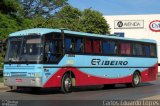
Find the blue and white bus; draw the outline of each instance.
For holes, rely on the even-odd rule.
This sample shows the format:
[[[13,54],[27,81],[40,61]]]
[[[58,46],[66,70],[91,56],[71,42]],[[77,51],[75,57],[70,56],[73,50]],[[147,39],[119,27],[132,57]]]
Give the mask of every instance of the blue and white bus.
[[[113,86],[120,83],[131,87],[136,87],[142,82],[152,81],[157,79],[158,70],[157,53],[156,43],[154,40],[125,38],[107,35],[102,35],[71,31],[67,30],[59,29],[35,28],[20,31],[10,34],[8,40],[8,44],[4,67],[4,84],[10,87],[14,86],[19,87],[28,87],[34,90],[38,88],[42,88],[57,87],[61,88],[61,91],[65,93],[72,91],[72,87],[78,86],[99,85],[104,85],[104,89],[108,86]]]

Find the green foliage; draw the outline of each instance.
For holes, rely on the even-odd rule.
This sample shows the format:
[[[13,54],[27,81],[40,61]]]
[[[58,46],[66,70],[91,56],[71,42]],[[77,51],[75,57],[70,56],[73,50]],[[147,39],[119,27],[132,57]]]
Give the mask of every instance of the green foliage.
[[[64,6],[59,12],[55,14],[55,16],[51,18],[46,21],[41,21],[43,22],[42,27],[59,28],[65,28],[76,31],[79,31],[91,33],[104,34],[110,33],[110,29],[109,26],[103,16],[100,12],[88,9],[81,11],[76,8],[69,6]]]
[[[81,11],[78,9],[68,5],[66,6],[63,5],[66,4],[67,4],[67,0],[42,0],[2,0],[0,3],[0,5],[5,4],[6,8],[10,8],[12,10],[7,12],[9,13],[0,13],[0,36],[0,40],[5,39],[8,35],[8,34],[16,31],[25,29],[30,28],[38,27],[55,28],[67,28],[71,30],[78,31],[88,32],[91,33],[104,34],[109,33],[109,26],[106,21],[103,17],[102,14],[97,11],[91,10],[92,9],[87,9],[83,11]],[[45,11],[47,11],[46,13],[49,15],[51,11],[61,7],[64,6],[61,10],[54,14],[53,15],[55,16],[49,17],[44,17],[44,11],[42,8],[42,7],[46,7]],[[34,14],[34,18],[33,19],[21,17],[20,16],[19,14],[23,15],[25,15],[20,12],[22,12],[21,8],[25,9],[22,11],[24,12],[30,16],[32,15],[30,14]],[[40,2],[41,6],[38,8],[37,9],[38,13],[34,13],[35,9]],[[20,6],[18,5],[21,5],[16,3],[18,2],[13,3],[13,2],[14,1],[18,1],[23,4]],[[0,8],[0,11],[3,11],[3,8]],[[47,8],[51,8],[51,9],[52,10],[48,10]],[[13,15],[9,15],[10,13],[15,14]],[[50,6],[52,6],[54,5],[54,9],[53,6],[52,9]],[[34,5],[33,7],[33,3],[37,3]],[[12,3],[14,4],[12,6],[11,3]],[[43,12],[39,12],[42,11],[43,11]]]
[[[5,37],[7,37],[9,33],[17,31],[19,28],[19,26],[16,20],[13,18],[7,15],[5,15],[1,13],[0,14],[0,21],[1,19],[0,24],[0,40],[3,41],[5,41],[3,40],[7,38]]]
[[[66,5],[68,0],[18,0],[22,5],[24,11],[23,12],[23,16],[26,17],[30,18],[34,18],[38,16],[50,17],[53,16],[53,12],[54,13],[58,10],[65,5]]]
[[[0,69],[2,69],[4,60],[3,55],[4,57],[4,53],[0,53]]]
[[[5,41],[5,40],[10,33],[30,28],[35,28],[39,27],[46,28],[67,28],[74,31],[79,31],[92,33],[103,34],[110,33],[109,29],[110,30],[109,26],[106,21],[103,17],[101,13],[97,11],[89,9],[85,9],[84,11],[80,11],[80,10],[71,6],[67,5],[67,0],[1,0],[0,3],[0,41]],[[3,55],[1,52],[0,57],[0,67],[2,67],[3,60],[2,55]]]
[[[49,18],[45,18],[41,16],[35,18],[32,25],[34,27],[38,27],[55,28],[66,28],[75,31],[79,31],[91,33],[104,34],[110,33],[110,29],[109,26],[101,13],[97,11],[93,10],[87,9],[83,11],[81,11],[76,8],[72,7],[68,5],[68,6],[63,7],[60,11],[56,13],[54,17]]]
[[[81,11],[76,8],[74,8],[68,5],[69,6],[66,6],[59,11],[56,15],[58,18],[65,19],[67,18],[68,20],[68,18],[73,19],[75,19],[81,17],[82,15]]]
[[[1,0],[0,3],[0,12],[4,14],[7,14],[12,15],[17,13],[18,11],[16,10],[21,10],[21,6],[20,5],[17,1],[18,0]]]
[[[3,77],[1,75],[0,77],[0,83],[4,82],[3,81]]]
[[[82,12],[76,8],[74,8],[70,6],[66,6],[60,10],[55,16],[57,19],[53,19],[57,21],[55,22],[59,22],[57,25],[57,27],[62,28],[66,28],[76,31],[82,31],[82,27],[83,27],[81,23]]]
[[[109,25],[107,23],[103,16],[100,12],[89,9],[85,9],[83,12],[82,19],[82,23],[84,28],[84,32],[103,34],[110,33]]]

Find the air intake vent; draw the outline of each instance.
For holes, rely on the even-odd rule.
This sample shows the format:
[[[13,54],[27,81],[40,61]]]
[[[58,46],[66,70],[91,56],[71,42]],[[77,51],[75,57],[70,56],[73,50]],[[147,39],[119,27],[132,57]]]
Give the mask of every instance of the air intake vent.
[[[23,77],[27,76],[27,72],[11,72],[11,76],[16,77],[14,76],[19,76]]]

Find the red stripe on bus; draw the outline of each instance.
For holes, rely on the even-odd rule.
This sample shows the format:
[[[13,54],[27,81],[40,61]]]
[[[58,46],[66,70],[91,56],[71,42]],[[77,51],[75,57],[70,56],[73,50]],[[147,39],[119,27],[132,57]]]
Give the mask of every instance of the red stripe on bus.
[[[76,86],[83,86],[92,85],[109,84],[126,83],[130,83],[132,80],[132,75],[126,76],[127,77],[115,78],[107,78],[101,77],[90,75],[79,70],[79,69],[72,67],[65,67],[67,68],[62,68],[57,71],[44,85],[44,87],[59,87],[61,86],[61,82],[62,78],[65,73],[65,72],[70,71],[72,71],[73,72],[75,76]],[[155,65],[151,68],[149,68],[141,72],[141,81],[143,82],[155,80],[157,79],[158,69],[158,64]]]

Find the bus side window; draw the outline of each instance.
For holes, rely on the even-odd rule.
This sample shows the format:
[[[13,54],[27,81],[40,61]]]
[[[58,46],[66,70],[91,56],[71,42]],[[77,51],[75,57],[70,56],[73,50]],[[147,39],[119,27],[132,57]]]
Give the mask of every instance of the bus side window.
[[[129,55],[131,54],[131,48],[130,43],[120,43],[120,54]]]
[[[118,54],[118,50],[119,46],[118,43],[114,42],[112,42],[112,45],[115,45],[113,46],[114,54]]]
[[[85,52],[88,53],[92,53],[92,40],[90,39],[86,39],[85,44]]]
[[[49,45],[48,58],[49,58],[48,61],[52,61],[50,62],[55,61],[56,58],[54,53],[57,53],[55,52],[56,46],[55,45],[55,41],[50,41]]]
[[[71,38],[71,43],[70,48],[70,52],[75,52],[75,43],[74,38]]]
[[[75,52],[80,53],[78,52],[83,52],[83,39],[81,38],[75,38]]]
[[[117,54],[118,52],[118,44],[112,41],[109,41],[109,47],[110,45],[109,50],[109,54]]]
[[[145,55],[143,49],[143,45],[141,44],[133,44],[133,55],[140,56],[144,56]]]
[[[136,57],[138,50],[137,48],[138,48],[137,45],[138,44],[133,44],[133,55],[135,55]]]
[[[118,43],[116,43],[113,41],[103,41],[102,46],[102,53],[105,54],[109,54],[113,55],[114,54],[118,54]]]
[[[150,56],[155,57],[156,55],[156,47],[154,45],[150,45],[150,53],[151,51]]]
[[[65,38],[65,49],[66,53],[74,52],[78,53],[83,52],[83,39],[81,38]]]
[[[70,52],[71,44],[71,39],[70,38],[66,38],[65,41],[65,49],[66,53],[69,53]]]
[[[144,45],[144,50],[145,56],[149,57],[150,55],[150,47],[148,45]]]
[[[74,38],[65,38],[65,49],[66,53],[76,52],[75,51],[75,47]]]
[[[96,53],[100,53],[100,40],[93,40],[93,52]]]
[[[49,44],[50,52],[54,53],[56,48],[55,47],[55,42],[50,42]]]
[[[143,56],[144,56],[143,49],[143,45],[141,44],[139,44],[138,49],[138,55]]]
[[[45,49],[44,47],[45,51],[44,61],[51,62],[55,62],[60,58],[62,50],[62,42],[60,38],[61,37],[60,34],[48,34],[47,36],[46,34],[45,41]]]
[[[103,41],[102,46],[102,53],[105,54],[109,54],[110,46],[108,42],[107,41]]]
[[[54,61],[55,58],[52,54],[54,47],[53,49],[53,45],[51,41],[46,41],[45,46],[45,61],[52,62],[50,61]]]

